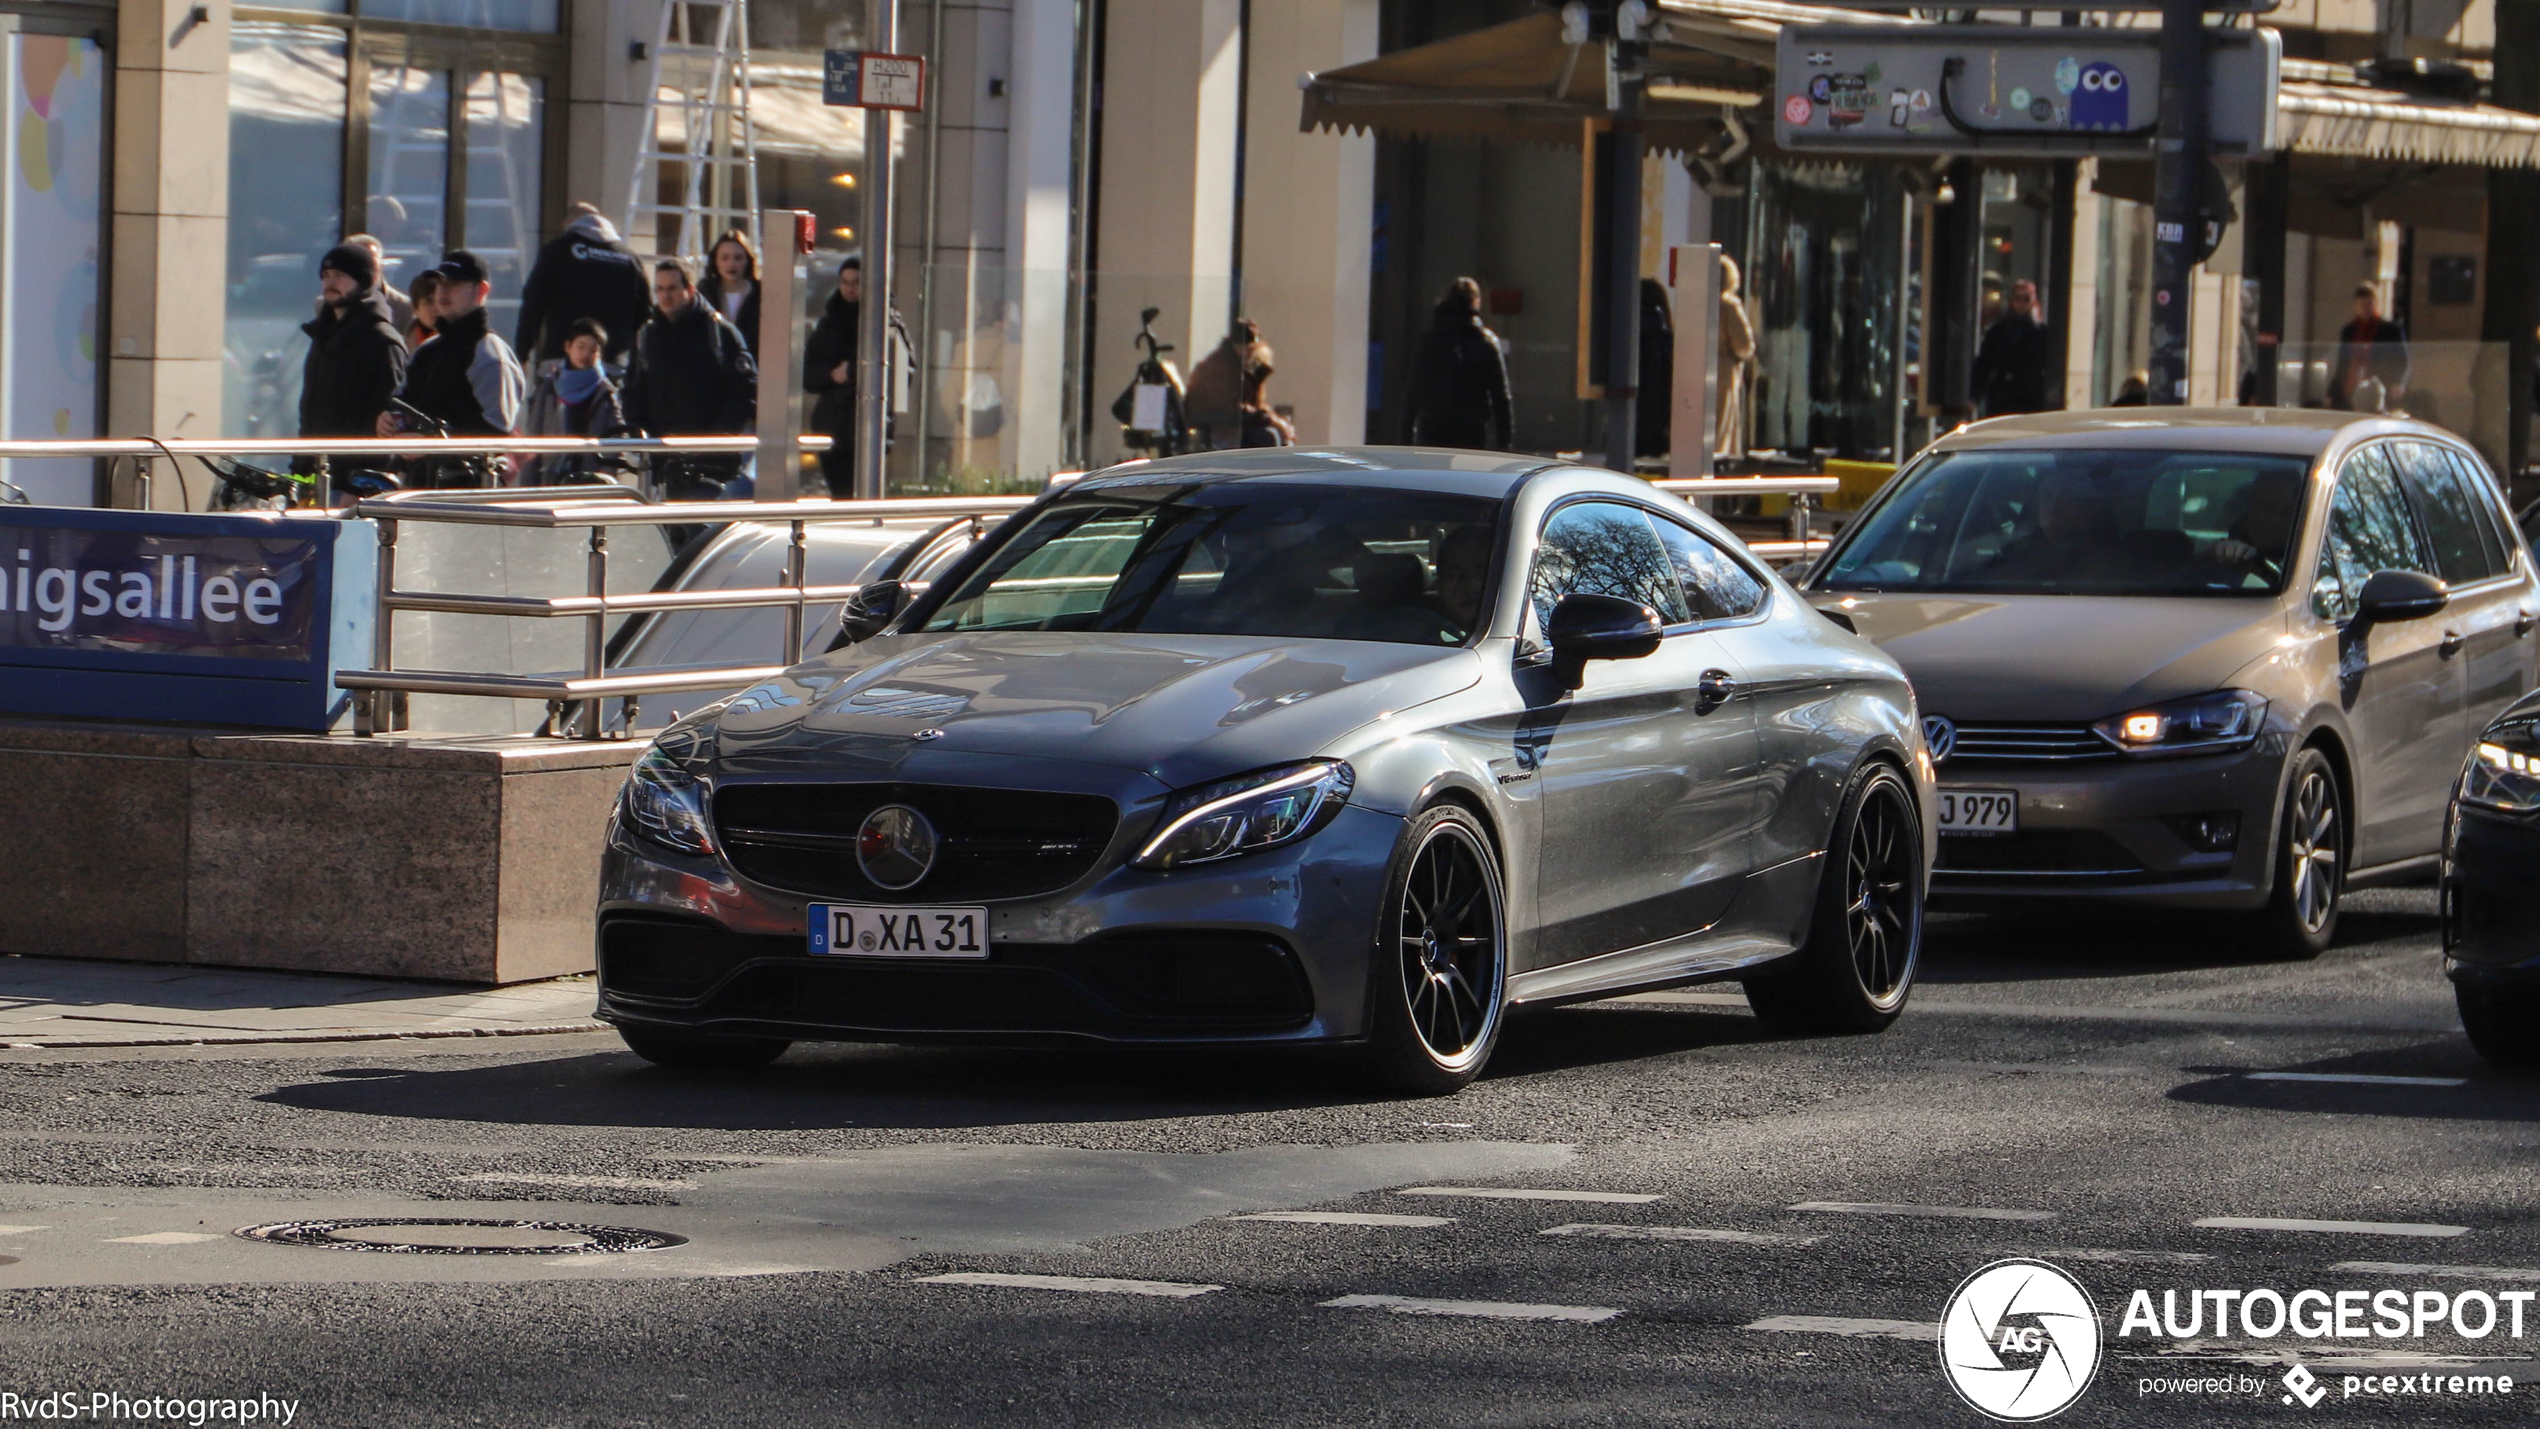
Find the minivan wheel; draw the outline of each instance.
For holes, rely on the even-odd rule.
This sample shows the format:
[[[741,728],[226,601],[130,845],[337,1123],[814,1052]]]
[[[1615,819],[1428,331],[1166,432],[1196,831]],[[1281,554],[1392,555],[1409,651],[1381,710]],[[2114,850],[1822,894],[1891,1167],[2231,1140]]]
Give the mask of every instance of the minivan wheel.
[[[2275,956],[2292,960],[2316,960],[2332,942],[2341,902],[2349,836],[2342,794],[2327,757],[2317,748],[2305,747],[2292,760],[2278,833],[2273,886],[2269,904],[2257,915],[2257,942]]]
[[[629,1049],[645,1060],[661,1067],[683,1070],[726,1070],[755,1068],[772,1062],[789,1048],[791,1041],[781,1038],[714,1035],[673,1028],[621,1026],[618,1030]]]
[[[2518,1068],[2540,1067],[2540,990],[2525,988],[2504,989],[2482,988],[2456,984],[2456,999],[2465,1031],[2474,1049],[2486,1061],[2499,1067]]]
[[[1813,1032],[1860,1033],[1881,1031],[1895,1021],[1910,995],[1923,929],[1925,882],[1921,818],[1904,780],[1891,766],[1872,765],[1857,778],[1839,811],[1806,944],[1771,973],[1745,982],[1747,1000],[1759,1018],[1778,1029]]]
[[[1419,1095],[1447,1095],[1459,1090],[1476,1078],[1495,1046],[1504,1012],[1507,949],[1502,879],[1490,839],[1476,817],[1458,805],[1440,805],[1408,820],[1393,862],[1371,953],[1369,1071],[1387,1087]]]

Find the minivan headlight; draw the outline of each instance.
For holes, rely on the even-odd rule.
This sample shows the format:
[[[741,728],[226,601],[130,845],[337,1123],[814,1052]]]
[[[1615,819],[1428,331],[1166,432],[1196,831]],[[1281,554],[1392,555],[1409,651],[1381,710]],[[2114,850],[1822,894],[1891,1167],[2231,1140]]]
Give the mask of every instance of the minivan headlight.
[[[2224,752],[2250,746],[2262,730],[2267,699],[2247,691],[2225,690],[2141,708],[2097,721],[2092,728],[2116,748],[2131,755],[2146,757]]]
[[[621,807],[624,824],[641,838],[678,852],[701,856],[715,853],[715,844],[704,806],[705,787],[679,758],[667,734],[636,762],[623,789]]]
[[[1343,761],[1316,761],[1261,771],[1178,793],[1167,806],[1160,828],[1133,860],[1136,867],[1164,869],[1209,862],[1276,847],[1301,840],[1323,827],[1343,807],[1354,785],[1354,770]]]
[[[2490,730],[2474,750],[2466,766],[2459,789],[2461,803],[2496,811],[2519,814],[2540,812],[2540,743],[2529,725]]]

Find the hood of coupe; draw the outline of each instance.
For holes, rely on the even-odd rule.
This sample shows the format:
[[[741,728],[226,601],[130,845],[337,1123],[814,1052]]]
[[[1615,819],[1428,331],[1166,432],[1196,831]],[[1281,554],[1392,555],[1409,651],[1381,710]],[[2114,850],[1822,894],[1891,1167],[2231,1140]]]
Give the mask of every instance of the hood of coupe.
[[[1173,787],[1319,754],[1352,730],[1473,685],[1480,677],[1480,659],[1468,650],[1353,641],[1306,641],[1226,636],[996,632],[879,638],[795,669],[736,698],[721,715],[718,756],[726,770],[867,779],[928,779],[958,760],[985,755],[1091,763],[1145,771]]]
[[[1922,710],[1959,720],[2087,722],[2138,706],[2225,687],[2253,661],[2269,652],[2289,627],[2277,599],[2049,596],[1981,597],[1935,595],[1815,593],[1815,603],[1850,615],[1861,632],[1904,666]]]

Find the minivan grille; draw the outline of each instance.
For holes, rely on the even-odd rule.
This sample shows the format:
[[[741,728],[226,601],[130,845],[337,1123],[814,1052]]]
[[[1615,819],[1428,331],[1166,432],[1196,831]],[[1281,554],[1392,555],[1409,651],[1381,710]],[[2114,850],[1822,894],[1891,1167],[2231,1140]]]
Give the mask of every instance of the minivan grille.
[[[816,897],[875,903],[934,903],[1031,897],[1062,890],[1095,868],[1118,823],[1118,808],[1104,796],[932,785],[775,783],[734,785],[716,791],[713,814],[726,853],[740,873],[759,883]],[[901,804],[921,812],[937,831],[941,845],[932,869],[912,887],[885,890],[864,877],[855,854],[857,832],[874,808]]]
[[[2117,751],[2087,725],[1958,724],[1954,749],[1943,763],[1952,764],[1983,762],[2063,762],[2117,757]]]

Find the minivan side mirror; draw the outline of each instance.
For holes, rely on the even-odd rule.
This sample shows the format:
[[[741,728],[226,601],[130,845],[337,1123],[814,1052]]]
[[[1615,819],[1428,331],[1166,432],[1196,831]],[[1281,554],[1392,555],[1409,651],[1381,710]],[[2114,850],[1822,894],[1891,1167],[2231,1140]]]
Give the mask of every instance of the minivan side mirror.
[[[2369,625],[2409,621],[2437,615],[2448,606],[2448,592],[2443,582],[2421,572],[2397,570],[2382,570],[2368,577],[2359,595],[2355,625]]]
[[[848,643],[858,643],[879,633],[899,612],[905,603],[906,586],[899,580],[878,580],[863,584],[845,603],[841,619],[841,635]]]
[[[1567,688],[1576,689],[1582,681],[1584,663],[1595,659],[1641,659],[1657,651],[1663,639],[1663,625],[1656,611],[1633,601],[1607,595],[1576,592],[1563,596],[1553,610],[1545,632],[1553,653],[1555,669]]]

